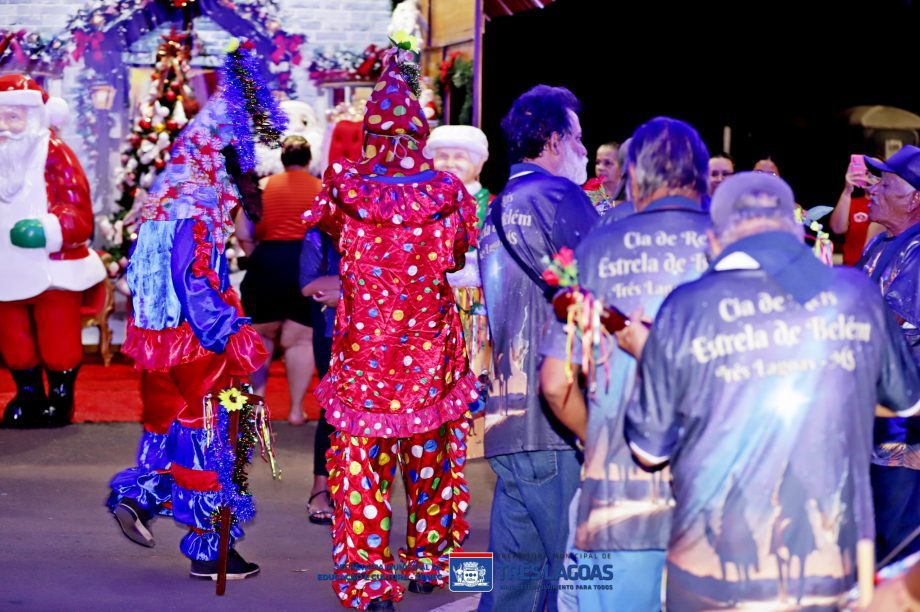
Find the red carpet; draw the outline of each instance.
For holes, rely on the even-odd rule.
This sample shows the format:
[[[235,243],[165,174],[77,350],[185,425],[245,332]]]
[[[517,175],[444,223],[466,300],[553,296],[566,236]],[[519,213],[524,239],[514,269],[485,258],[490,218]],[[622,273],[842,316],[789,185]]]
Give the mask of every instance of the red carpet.
[[[111,365],[105,368],[96,355],[86,355],[77,380],[75,422],[91,422],[140,421],[142,410],[140,391],[140,374],[120,356],[116,356]],[[283,361],[275,360],[271,365],[266,401],[274,420],[286,420],[290,401]],[[15,385],[8,370],[2,369],[0,373],[0,409],[15,395]],[[312,391],[318,381],[315,377],[304,403],[304,410],[309,420],[318,419],[320,410]]]

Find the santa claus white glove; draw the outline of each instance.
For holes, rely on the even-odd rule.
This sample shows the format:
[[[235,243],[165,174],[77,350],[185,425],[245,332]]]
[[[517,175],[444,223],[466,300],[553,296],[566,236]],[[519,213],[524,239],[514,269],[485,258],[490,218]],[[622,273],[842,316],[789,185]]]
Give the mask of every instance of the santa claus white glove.
[[[465,258],[466,262],[464,267],[460,270],[456,272],[446,274],[447,280],[451,287],[455,288],[468,287],[481,287],[481,281],[479,272],[478,259],[477,255],[475,251],[470,251]]]

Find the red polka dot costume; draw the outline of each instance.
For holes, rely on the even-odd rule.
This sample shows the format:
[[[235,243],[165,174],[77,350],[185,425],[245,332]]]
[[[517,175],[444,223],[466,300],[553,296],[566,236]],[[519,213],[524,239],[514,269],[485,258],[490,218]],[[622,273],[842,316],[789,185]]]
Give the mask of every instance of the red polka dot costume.
[[[476,238],[476,202],[454,175],[433,170],[431,159],[424,150],[429,129],[416,97],[408,88],[392,53],[368,103],[364,121],[365,135],[364,159],[357,163],[338,161],[327,170],[322,191],[303,218],[332,236],[341,255],[342,296],[338,306],[331,366],[316,392],[335,431],[328,457],[330,491],[335,505],[333,535],[337,579],[333,585],[344,606],[365,609],[373,598],[401,600],[404,587],[392,574],[442,585],[447,575],[447,553],[458,550],[469,529],[464,517],[470,495],[462,471],[465,460],[469,404],[479,397],[469,368],[459,317],[445,273],[463,267],[465,254]],[[409,505],[408,546],[395,558],[389,546],[390,508],[388,495],[398,465],[402,469]]]

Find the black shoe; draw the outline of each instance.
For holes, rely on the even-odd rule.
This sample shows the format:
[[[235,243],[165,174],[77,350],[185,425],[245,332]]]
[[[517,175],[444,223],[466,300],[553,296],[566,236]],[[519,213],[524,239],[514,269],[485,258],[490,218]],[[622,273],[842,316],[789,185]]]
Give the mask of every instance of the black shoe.
[[[376,598],[371,600],[366,610],[374,612],[395,612],[395,606],[392,600],[383,600]]]
[[[79,367],[62,371],[47,371],[48,383],[48,409],[42,414],[45,427],[61,427],[71,424],[74,406],[74,389],[75,381]]]
[[[153,536],[149,529],[150,513],[141,507],[135,499],[125,497],[117,504],[113,511],[115,517],[125,536],[132,541],[142,546],[152,548],[155,544]]]
[[[408,584],[408,590],[411,592],[421,594],[429,594],[433,592],[436,586],[432,583],[415,580],[410,580]]]
[[[244,579],[259,573],[260,569],[257,564],[247,562],[237,553],[235,549],[230,549],[228,558],[227,569],[227,580],[237,580]],[[191,567],[190,576],[194,578],[218,580],[218,560],[202,561],[192,560]]]
[[[17,389],[17,393],[5,408],[3,420],[3,428],[35,428],[44,426],[44,415],[48,409],[48,401],[45,392],[41,366],[24,370],[11,370]]]

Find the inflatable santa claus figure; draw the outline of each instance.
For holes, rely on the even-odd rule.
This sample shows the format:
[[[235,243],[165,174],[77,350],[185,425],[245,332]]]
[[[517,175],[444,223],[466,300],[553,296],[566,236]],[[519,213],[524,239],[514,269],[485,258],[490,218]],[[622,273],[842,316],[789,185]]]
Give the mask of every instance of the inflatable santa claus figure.
[[[61,99],[51,98],[36,82],[26,75],[10,74],[0,76],[0,322],[0,354],[11,371],[18,391],[4,411],[3,427],[51,427],[69,424],[72,415],[74,383],[82,354],[80,308],[82,292],[105,278],[102,260],[87,246],[94,224],[87,179],[72,150],[59,139],[50,125],[59,125],[66,116],[66,104]],[[47,370],[48,390],[46,394],[41,370]]]

